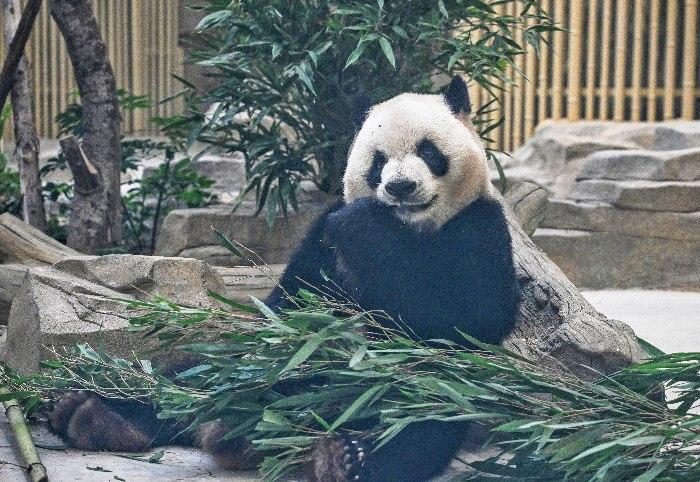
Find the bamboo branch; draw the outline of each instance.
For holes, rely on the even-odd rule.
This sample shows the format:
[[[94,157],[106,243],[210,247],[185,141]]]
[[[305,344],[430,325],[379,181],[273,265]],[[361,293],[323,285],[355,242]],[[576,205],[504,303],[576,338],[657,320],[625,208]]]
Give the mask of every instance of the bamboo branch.
[[[7,418],[17,443],[17,447],[21,455],[22,459],[27,465],[27,470],[30,477],[33,482],[47,482],[48,480],[46,469],[41,460],[33,440],[20,406],[16,400],[13,399],[2,402],[5,408]],[[6,395],[10,393],[8,389],[4,387],[0,389],[0,395]]]
[[[24,53],[24,49],[31,33],[37,15],[38,14],[43,0],[28,0],[27,4],[23,12],[15,34],[8,48],[7,53],[0,75],[0,110],[4,105],[14,82],[14,74]]]

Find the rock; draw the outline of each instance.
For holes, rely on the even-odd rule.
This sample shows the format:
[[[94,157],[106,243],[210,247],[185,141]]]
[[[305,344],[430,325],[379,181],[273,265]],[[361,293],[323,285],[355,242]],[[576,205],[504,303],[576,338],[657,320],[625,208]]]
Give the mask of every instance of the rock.
[[[29,269],[16,292],[9,315],[3,359],[14,368],[26,373],[37,369],[39,360],[52,357],[52,347],[59,350],[83,341],[95,347],[103,343],[110,354],[126,357],[134,352],[144,353],[158,347],[158,341],[127,331],[129,318],[139,313],[117,300],[130,299],[151,299],[156,293],[183,305],[195,307],[217,307],[219,303],[205,295],[207,290],[225,294],[224,279],[209,266],[200,260],[127,255],[109,255],[100,257],[83,256],[64,259],[52,267],[37,267]],[[159,352],[155,360],[179,356],[171,352]]]
[[[599,179],[612,180],[628,180],[633,179],[667,181],[691,181],[700,179],[700,148],[694,148],[676,151],[658,151],[638,150],[618,151],[612,150],[596,152],[587,157],[586,161],[578,173],[577,180]]]
[[[303,237],[312,221],[339,198],[316,192],[303,201],[298,212],[290,211],[286,219],[278,217],[272,227],[268,226],[264,216],[253,216],[254,210],[252,206],[246,204],[234,213],[230,207],[222,206],[207,208],[179,210],[172,211],[165,219],[159,237],[155,254],[163,256],[194,256],[216,265],[231,266],[251,264],[249,260],[242,259],[224,250],[212,228],[219,230],[232,240],[241,244],[256,254],[249,255],[258,264],[273,264],[287,262],[291,254]]]
[[[556,196],[563,197],[570,192],[580,170],[586,163],[587,157],[601,151],[623,151],[630,150],[673,151],[700,148],[700,122],[621,123],[602,121],[544,121],[537,129],[533,137],[524,145],[512,154],[517,163],[513,163],[507,170],[531,177],[550,188]],[[540,171],[539,175],[533,176],[531,169]]]
[[[207,295],[207,290],[223,294],[225,284],[223,278],[210,266],[200,260],[184,258],[116,254],[97,257],[86,256],[67,258],[55,264],[54,268],[82,279],[139,299],[151,299],[154,294],[162,296],[176,303],[193,307],[218,307],[218,304]]]
[[[250,267],[246,266],[230,267],[215,267],[216,271],[222,276],[226,285],[225,293],[227,297],[243,303],[251,304],[251,295],[263,301],[276,285],[277,281],[286,267],[283,263],[261,267]]]
[[[21,373],[30,373],[37,370],[40,359],[52,358],[51,348],[59,349],[70,346],[78,342],[88,342],[96,346],[101,342],[113,354],[126,357],[134,350],[142,350],[151,343],[136,335],[127,333],[129,313],[124,304],[112,299],[125,298],[123,294],[51,268],[37,267],[29,270],[17,295],[13,301],[8,322],[6,342],[2,359]]]
[[[17,264],[0,264],[0,325],[6,324],[8,319],[11,305],[18,291],[29,268],[29,266]]]
[[[671,212],[659,212],[635,210],[623,210],[606,203],[596,202],[579,202],[563,199],[554,199],[548,204],[541,227],[568,230],[577,230],[615,233],[641,237],[648,237],[662,239],[674,239],[684,241],[700,241],[700,212],[687,213]]]
[[[605,202],[623,208],[650,211],[690,212],[700,210],[700,181],[674,182],[632,181],[583,180],[577,183],[570,196],[577,200],[591,200]]]
[[[667,288],[696,290],[700,283],[700,244],[697,240],[665,239],[661,243],[658,238],[632,236],[628,234],[606,233],[567,229],[540,228],[536,231],[532,239],[562,270],[577,287],[594,289],[614,287],[619,288]]]

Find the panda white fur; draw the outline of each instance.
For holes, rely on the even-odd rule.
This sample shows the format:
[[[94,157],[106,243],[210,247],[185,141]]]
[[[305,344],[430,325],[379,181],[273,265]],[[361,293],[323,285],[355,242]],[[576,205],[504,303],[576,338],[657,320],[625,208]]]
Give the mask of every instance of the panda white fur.
[[[464,342],[457,329],[486,342],[498,343],[511,331],[517,307],[518,293],[507,224],[500,205],[492,198],[484,150],[469,120],[470,108],[465,81],[455,76],[444,95],[403,94],[373,107],[361,104],[358,127],[345,175],[345,201],[332,207],[316,221],[294,255],[278,286],[267,299],[268,305],[279,310],[292,304],[288,296],[310,286],[324,287],[328,277],[366,310],[380,310],[407,326],[421,339],[447,339]],[[229,428],[215,421],[190,434],[182,430],[185,424],[158,420],[155,409],[133,401],[108,400],[90,392],[80,391],[61,395],[50,415],[51,426],[73,446],[87,450],[142,451],[155,444],[177,443],[199,445],[212,454],[220,464],[230,468],[252,467],[260,461],[244,439],[223,439]],[[457,452],[469,430],[463,423],[422,422],[411,424],[382,448],[371,452],[363,440],[340,436],[323,439],[314,450],[314,477],[319,481],[365,480],[410,482],[426,480],[440,473]]]
[[[465,82],[456,76],[443,95],[402,94],[373,107],[360,109],[360,126],[352,146],[344,179],[344,202],[334,206],[314,224],[290,262],[279,286],[266,301],[278,309],[291,305],[288,296],[310,286],[324,287],[327,276],[365,310],[381,310],[394,320],[399,320],[421,339],[448,339],[464,344],[463,331],[487,343],[498,343],[512,330],[518,302],[518,286],[513,265],[511,241],[504,213],[492,194],[484,148],[468,117],[471,111]],[[356,480],[389,481],[423,481],[440,474],[454,456],[468,433],[467,423],[424,422],[411,424],[381,449],[370,453],[362,441],[340,436],[324,440],[315,448],[315,477],[321,481]]]

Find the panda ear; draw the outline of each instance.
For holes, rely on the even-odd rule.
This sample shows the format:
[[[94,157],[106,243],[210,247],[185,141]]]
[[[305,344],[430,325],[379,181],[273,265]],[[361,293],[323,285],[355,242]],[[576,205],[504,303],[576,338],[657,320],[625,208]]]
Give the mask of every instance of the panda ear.
[[[450,108],[454,115],[459,115],[460,113],[469,114],[471,113],[471,105],[467,85],[463,78],[459,75],[454,75],[449,85],[443,94],[444,100]]]
[[[359,130],[366,119],[372,106],[371,99],[365,94],[359,94],[355,96],[353,103],[353,121],[355,128]]]

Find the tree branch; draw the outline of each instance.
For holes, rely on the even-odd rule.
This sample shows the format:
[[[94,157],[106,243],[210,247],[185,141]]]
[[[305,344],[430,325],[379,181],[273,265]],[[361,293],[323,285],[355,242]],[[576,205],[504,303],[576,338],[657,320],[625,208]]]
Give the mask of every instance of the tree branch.
[[[27,4],[23,12],[15,34],[8,48],[7,55],[3,64],[3,68],[0,72],[0,110],[4,106],[13,84],[15,76],[15,72],[23,56],[25,47],[33,28],[34,23],[42,4],[42,0],[28,0]]]

